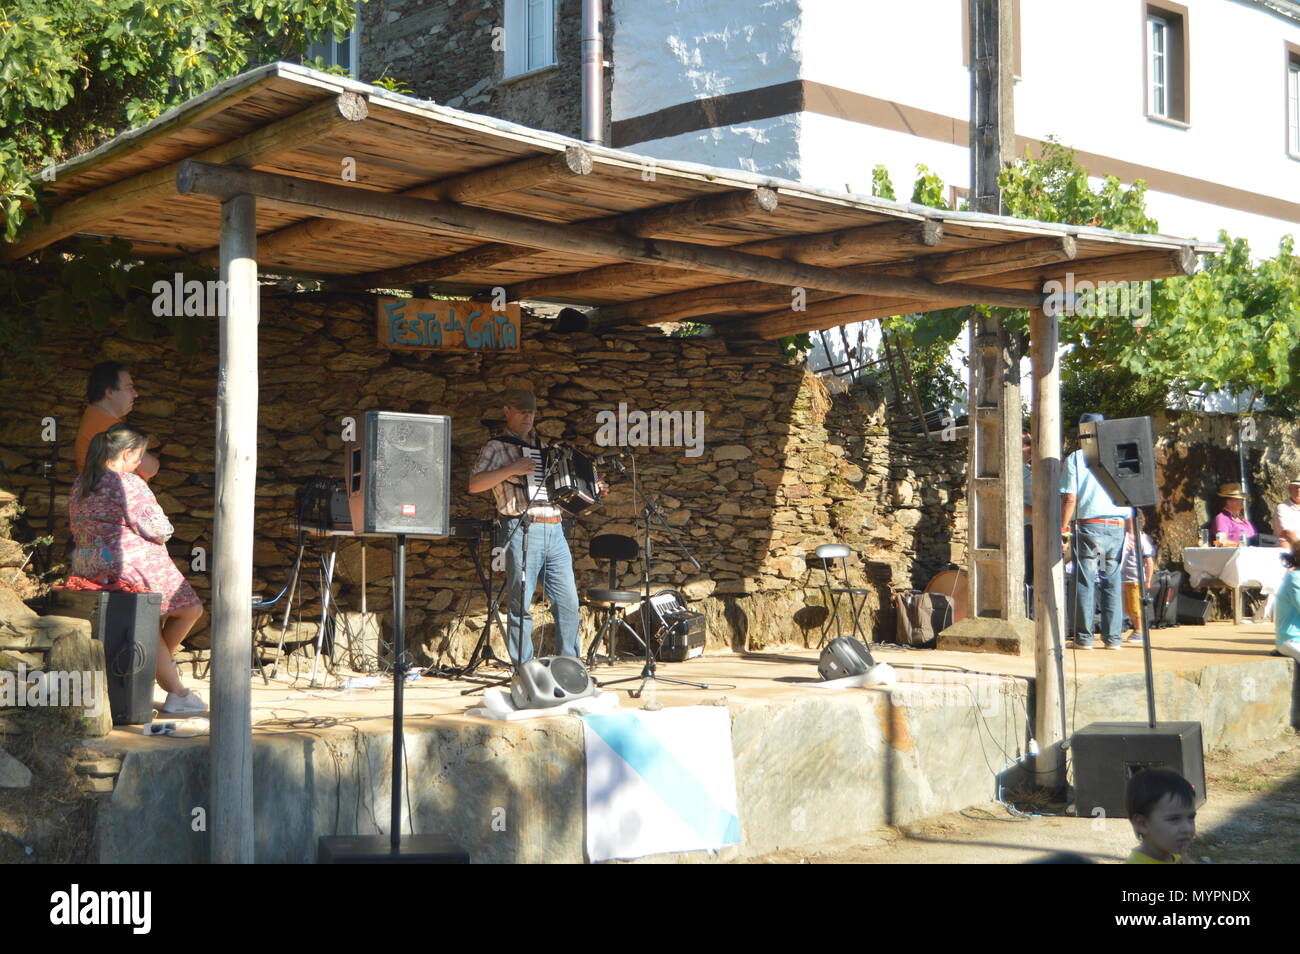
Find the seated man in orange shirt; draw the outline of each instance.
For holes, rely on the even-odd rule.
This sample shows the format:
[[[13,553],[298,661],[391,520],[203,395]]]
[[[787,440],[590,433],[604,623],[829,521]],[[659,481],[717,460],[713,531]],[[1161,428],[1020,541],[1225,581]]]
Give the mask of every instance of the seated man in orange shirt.
[[[77,472],[84,470],[89,443],[96,435],[109,429],[130,412],[138,395],[131,375],[124,364],[107,360],[92,368],[87,387],[87,407],[80,424],[74,447]],[[159,471],[159,460],[146,451],[134,473],[147,481]]]

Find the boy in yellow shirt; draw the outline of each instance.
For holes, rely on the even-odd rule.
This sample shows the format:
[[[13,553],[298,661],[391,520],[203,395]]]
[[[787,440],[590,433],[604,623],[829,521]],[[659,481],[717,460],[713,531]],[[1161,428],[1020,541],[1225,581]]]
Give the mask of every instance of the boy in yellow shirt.
[[[1129,781],[1126,794],[1126,809],[1135,834],[1140,841],[1127,860],[1127,864],[1181,864],[1195,834],[1196,798],[1193,786],[1177,773],[1166,769],[1147,769],[1136,774]]]

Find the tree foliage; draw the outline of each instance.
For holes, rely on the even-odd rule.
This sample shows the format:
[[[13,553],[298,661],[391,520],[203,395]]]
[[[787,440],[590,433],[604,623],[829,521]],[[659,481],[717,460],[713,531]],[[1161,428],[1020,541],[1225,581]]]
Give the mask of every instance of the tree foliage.
[[[86,152],[128,128],[139,126],[234,75],[261,63],[299,56],[311,40],[331,34],[340,39],[353,27],[353,0],[0,0],[0,207],[4,241],[12,241],[27,218],[47,214],[40,192],[57,162]],[[29,357],[42,321],[102,328],[114,317],[124,317],[129,333],[146,336],[172,332],[183,350],[193,349],[202,324],[192,319],[155,317],[152,284],[183,270],[187,280],[215,278],[215,274],[190,262],[140,263],[128,243],[72,239],[57,244],[0,270],[0,352]]]
[[[1150,413],[1169,404],[1190,406],[1198,394],[1225,390],[1265,401],[1274,413],[1300,415],[1300,268],[1290,236],[1281,240],[1277,256],[1253,262],[1247,242],[1220,232],[1225,252],[1208,258],[1203,268],[1190,277],[1166,279],[1152,283],[1149,314],[1116,313],[1099,295],[1093,310],[1060,317],[1060,341],[1071,348],[1063,364],[1064,409],[1068,416],[1090,407],[1121,416]],[[1039,157],[1027,156],[1002,172],[998,180],[1010,215],[1145,235],[1158,231],[1158,223],[1146,213],[1144,181],[1125,187],[1116,177],[1105,177],[1095,189],[1071,150],[1049,139]],[[887,320],[887,327],[906,328],[916,376],[927,380],[939,405],[951,400],[961,389],[955,373],[944,377],[948,351],[978,306],[968,306]],[[913,200],[944,208],[942,183],[926,168],[919,166]],[[1026,332],[1028,312],[995,309],[1012,332]],[[889,184],[882,167],[877,167],[872,180]]]
[[[31,208],[39,209],[40,171],[68,157],[83,153],[127,128],[142,125],[227,78],[257,64],[300,55],[311,39],[330,34],[340,39],[353,27],[353,0],[0,0],[0,210],[4,211],[4,240],[11,241]]]

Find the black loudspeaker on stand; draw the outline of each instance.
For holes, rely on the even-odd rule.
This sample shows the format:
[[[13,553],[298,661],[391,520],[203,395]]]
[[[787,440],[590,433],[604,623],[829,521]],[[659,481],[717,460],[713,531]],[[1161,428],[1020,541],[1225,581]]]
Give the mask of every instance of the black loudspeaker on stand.
[[[468,863],[468,855],[443,835],[413,835],[402,841],[403,763],[404,759],[403,708],[407,666],[405,659],[405,586],[407,536],[446,536],[450,531],[449,511],[450,463],[450,419],[445,417],[368,411],[361,440],[347,448],[346,477],[356,532],[395,536],[395,574],[393,660],[392,774],[389,836],[323,836],[318,843],[319,863]]]
[[[423,536],[447,536],[450,532],[450,487],[451,423],[449,417],[391,412],[369,411],[363,417],[361,438],[348,446],[345,477],[353,530],[358,534]]]
[[[1090,470],[1118,505],[1132,508],[1142,621],[1138,627],[1142,633],[1148,714],[1148,723],[1093,723],[1076,732],[1072,739],[1076,814],[1085,818],[1100,809],[1113,818],[1125,815],[1125,793],[1129,778],[1145,768],[1171,768],[1189,781],[1196,792],[1198,806],[1205,798],[1202,731],[1199,723],[1157,723],[1146,594],[1143,569],[1141,507],[1156,505],[1158,496],[1155,479],[1153,430],[1150,417],[1144,417],[1080,424],[1079,439]]]

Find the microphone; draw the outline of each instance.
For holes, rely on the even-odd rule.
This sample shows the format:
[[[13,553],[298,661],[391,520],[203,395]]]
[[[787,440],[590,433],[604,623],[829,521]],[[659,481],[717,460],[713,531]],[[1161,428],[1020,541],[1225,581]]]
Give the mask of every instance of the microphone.
[[[625,454],[619,453],[606,455],[595,458],[595,463],[601,467],[605,467],[621,475],[626,473],[626,466],[621,462]]]

